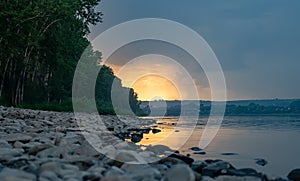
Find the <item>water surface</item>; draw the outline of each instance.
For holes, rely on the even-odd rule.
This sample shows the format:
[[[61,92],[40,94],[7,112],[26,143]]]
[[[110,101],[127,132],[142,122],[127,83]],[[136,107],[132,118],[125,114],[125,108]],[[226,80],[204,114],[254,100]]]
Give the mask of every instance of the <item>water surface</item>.
[[[282,116],[231,116],[225,117],[219,132],[213,140],[204,150],[207,154],[203,155],[194,154],[189,148],[194,146],[198,146],[200,138],[207,121],[207,117],[183,117],[183,124],[177,125],[178,117],[152,117],[158,121],[157,127],[163,131],[156,134],[151,133],[144,135],[144,139],[139,144],[148,145],[163,144],[179,151],[184,154],[190,154],[193,158],[201,160],[210,159],[222,159],[228,161],[238,168],[254,168],[259,171],[266,173],[272,176],[285,176],[293,169],[300,168],[300,116],[288,116],[284,115]],[[268,161],[268,164],[264,166],[257,165],[255,159],[262,158]],[[223,153],[234,153],[231,155],[223,155]],[[188,140],[184,139],[189,136]],[[194,130],[191,132],[191,127]],[[195,126],[195,120],[197,123]]]

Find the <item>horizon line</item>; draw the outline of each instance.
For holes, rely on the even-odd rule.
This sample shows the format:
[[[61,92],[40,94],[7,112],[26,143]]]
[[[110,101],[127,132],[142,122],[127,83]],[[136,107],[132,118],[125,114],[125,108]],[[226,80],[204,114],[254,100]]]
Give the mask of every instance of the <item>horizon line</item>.
[[[209,101],[220,102],[237,101],[263,101],[280,100],[300,100],[300,98],[264,98],[260,99],[256,98],[257,99],[239,99],[223,100],[210,100],[202,99],[204,100],[198,99],[200,100],[192,99],[188,99],[184,100],[174,99],[173,100],[169,99],[150,100],[138,100],[142,102],[147,102],[164,101]]]

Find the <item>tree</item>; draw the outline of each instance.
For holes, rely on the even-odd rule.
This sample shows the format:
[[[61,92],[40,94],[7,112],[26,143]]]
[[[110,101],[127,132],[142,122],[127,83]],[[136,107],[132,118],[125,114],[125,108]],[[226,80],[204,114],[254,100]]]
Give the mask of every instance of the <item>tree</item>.
[[[26,103],[45,102],[61,102],[67,97],[71,97],[71,83],[76,64],[80,57],[83,51],[89,43],[85,36],[89,33],[89,25],[101,22],[102,13],[95,11],[95,7],[99,2],[99,0],[26,0],[20,1],[15,0],[11,1],[1,1],[0,6],[1,10],[0,15],[0,24],[1,28],[0,33],[0,89],[1,103],[5,103],[9,105],[18,105]]]

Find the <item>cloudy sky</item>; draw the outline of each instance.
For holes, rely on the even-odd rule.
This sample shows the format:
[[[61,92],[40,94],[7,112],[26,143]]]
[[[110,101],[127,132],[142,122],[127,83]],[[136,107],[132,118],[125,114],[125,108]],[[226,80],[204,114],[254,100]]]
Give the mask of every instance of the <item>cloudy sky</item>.
[[[245,99],[300,98],[300,20],[300,0],[215,0],[211,1],[193,0],[186,1],[170,0],[103,0],[98,7],[104,14],[103,23],[93,27],[89,38],[93,41],[99,34],[113,26],[126,21],[143,18],[163,18],[178,22],[185,25],[199,33],[208,43],[216,54],[224,72],[227,86],[228,99]],[[124,66],[124,59],[128,61],[144,54],[158,53],[163,48],[157,48],[159,43],[148,42],[137,45],[136,44],[126,47],[115,54],[110,63],[116,73]],[[128,71],[132,73],[134,71],[138,72],[142,69],[150,74],[155,70],[163,70],[164,67],[175,68],[169,71],[170,76],[176,72],[176,66],[168,65],[166,57],[155,57],[162,59],[161,63],[162,69],[157,69],[151,62],[151,56],[145,56],[143,63],[131,63],[132,67],[128,66]],[[209,99],[208,83],[200,69],[195,69],[190,72],[195,82],[197,82],[198,90],[202,91],[200,98],[205,99]],[[125,82],[132,78],[131,75],[124,73],[118,76]],[[166,52],[177,49],[171,46],[165,49]],[[188,59],[188,55],[182,53],[179,57]],[[176,77],[170,77],[171,83]],[[159,45],[164,48],[167,45]],[[171,53],[164,56],[171,56]],[[140,50],[141,45],[144,49]],[[176,56],[170,58],[176,59]]]

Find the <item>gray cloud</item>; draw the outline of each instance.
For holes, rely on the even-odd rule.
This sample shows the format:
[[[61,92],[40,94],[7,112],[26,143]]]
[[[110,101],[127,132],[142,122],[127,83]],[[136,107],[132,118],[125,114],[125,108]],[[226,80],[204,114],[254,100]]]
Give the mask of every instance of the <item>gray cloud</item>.
[[[291,98],[300,97],[300,78],[299,73],[300,63],[299,59],[300,55],[300,24],[298,19],[300,16],[300,1],[296,0],[251,0],[246,1],[234,0],[225,1],[221,0],[211,1],[202,1],[194,0],[186,2],[175,0],[154,0],[150,1],[144,0],[103,0],[99,7],[104,13],[104,23],[92,28],[90,39],[92,39],[105,30],[112,26],[131,19],[152,17],[159,18],[164,18],[176,21],[186,25],[195,30],[206,39],[215,52],[224,70],[227,81],[231,99],[256,98]],[[157,51],[153,47],[152,51]]]

